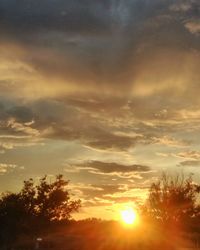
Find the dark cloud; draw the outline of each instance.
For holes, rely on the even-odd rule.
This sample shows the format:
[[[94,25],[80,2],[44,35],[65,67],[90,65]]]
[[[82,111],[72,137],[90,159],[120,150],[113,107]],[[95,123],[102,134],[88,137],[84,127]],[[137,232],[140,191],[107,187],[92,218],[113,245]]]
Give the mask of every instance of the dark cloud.
[[[3,25],[6,25],[14,30],[17,28],[28,31],[34,32],[44,28],[46,31],[50,30],[76,32],[80,33],[82,31],[95,31],[95,33],[99,34],[101,30],[111,27],[115,24],[114,29],[119,29],[122,27],[132,26],[140,22],[149,17],[154,16],[161,11],[168,5],[170,1],[161,1],[155,0],[151,2],[144,0],[141,1],[137,0],[131,1],[111,0],[107,1],[87,0],[83,1],[77,0],[68,0],[70,1],[58,0],[56,3],[52,0],[46,0],[42,1],[36,0],[21,1],[11,0],[8,1],[2,0],[0,5],[1,17],[3,21]]]
[[[184,166],[188,167],[186,166],[191,167],[196,167],[200,166],[200,161],[196,160],[188,160],[186,161],[181,162],[180,161],[179,166],[186,167]]]
[[[150,167],[141,165],[136,165],[138,164],[132,165],[124,165],[112,162],[112,163],[97,161],[92,161],[79,165],[82,167],[90,168],[98,171],[101,173],[106,173],[104,174],[113,173],[129,173],[133,172],[137,173],[148,172],[151,170]]]
[[[58,0],[55,4],[55,1],[51,0],[46,0],[42,1],[36,0],[20,1],[20,2],[13,0],[6,1],[2,0],[0,5],[1,19],[3,23],[8,29],[8,31],[16,33],[20,31],[22,32],[21,36],[25,36],[24,32],[29,34],[41,31],[57,30],[55,31],[86,33],[95,33],[103,31],[107,28],[105,24],[108,14],[106,15],[109,9],[105,1],[81,1],[77,0],[73,1],[68,1]]]
[[[95,138],[87,138],[87,140],[86,145],[90,146],[90,147],[99,149],[106,150],[110,149],[116,151],[125,151],[132,147],[137,143],[138,139],[137,137],[133,138],[134,137],[116,135],[109,132],[99,130],[99,131],[97,130],[96,136],[93,137]]]
[[[97,98],[86,101],[85,99],[73,100],[70,98],[64,101],[58,100],[45,99],[27,103],[20,107],[17,102],[3,102],[6,104],[1,104],[0,116],[1,118],[1,132],[13,135],[40,135],[41,138],[48,138],[56,140],[77,141],[84,145],[94,149],[107,150],[119,152],[125,152],[138,145],[146,145],[157,144],[175,147],[187,146],[192,141],[174,138],[171,136],[163,136],[163,132],[168,133],[180,129],[178,125],[173,127],[165,125],[165,122],[168,118],[168,112],[164,110],[159,113],[149,114],[145,115],[145,109],[140,108],[147,120],[164,121],[163,125],[160,123],[150,126],[144,124],[136,120],[140,118],[135,114],[138,108],[130,102],[126,104],[122,99],[112,98],[114,99],[102,101]],[[126,105],[128,105],[128,111]]]
[[[5,101],[1,103],[0,104],[0,126],[1,130],[0,135],[2,136],[4,135],[9,137],[10,136],[28,136],[32,134],[32,131],[34,136],[34,130],[36,133],[35,129],[31,127],[31,125],[34,119],[34,115],[30,107],[23,106],[19,106],[15,103],[13,102]]]
[[[33,0],[17,2],[13,0],[7,1],[3,0],[0,4],[0,10],[2,14],[1,31],[3,33],[2,37],[6,38],[6,33],[9,37],[9,41],[17,44],[27,51],[27,55],[23,56],[22,60],[47,76],[51,75],[62,78],[66,81],[71,81],[75,84],[81,84],[84,78],[84,85],[93,88],[105,89],[110,92],[123,90],[130,91],[133,83],[138,82],[138,75],[144,67],[149,67],[152,80],[160,83],[160,78],[168,76],[168,71],[176,71],[179,59],[173,61],[169,54],[158,74],[156,62],[160,63],[159,56],[165,57],[172,48],[181,52],[193,48],[198,48],[199,41],[198,36],[195,40],[192,35],[187,33],[180,17],[170,12],[169,7],[171,3],[169,0],[163,1],[154,0],[150,2],[145,0],[123,1],[116,0],[102,1],[73,1],[43,1]],[[151,68],[152,60],[155,62],[155,68]],[[171,65],[171,63],[176,64],[176,68]],[[151,61],[149,66],[147,60]],[[167,53],[163,53],[163,48]]]
[[[12,109],[7,110],[8,115],[13,118],[18,122],[25,123],[32,122],[30,121],[34,120],[34,116],[30,109],[30,108],[22,106],[16,106],[14,107],[10,108]]]

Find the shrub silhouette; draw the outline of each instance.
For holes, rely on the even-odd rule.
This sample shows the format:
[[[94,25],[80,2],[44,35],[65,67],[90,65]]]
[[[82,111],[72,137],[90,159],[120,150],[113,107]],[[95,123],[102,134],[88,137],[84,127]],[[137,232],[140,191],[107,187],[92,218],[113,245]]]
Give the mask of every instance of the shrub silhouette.
[[[149,193],[146,204],[145,203],[144,209],[146,214],[153,219],[158,221],[162,223],[185,223],[190,221],[195,218],[199,218],[200,212],[200,205],[198,199],[198,195],[200,192],[200,185],[195,184],[192,179],[192,177],[184,178],[184,176],[178,175],[175,177],[171,177],[165,174],[163,174],[162,178],[157,183],[153,183],[150,188]]]

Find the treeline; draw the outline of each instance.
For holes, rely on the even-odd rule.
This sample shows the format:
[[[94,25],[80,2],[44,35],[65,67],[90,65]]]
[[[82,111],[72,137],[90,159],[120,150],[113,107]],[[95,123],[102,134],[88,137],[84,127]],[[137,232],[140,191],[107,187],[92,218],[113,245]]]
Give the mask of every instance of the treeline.
[[[68,224],[71,218],[72,212],[78,212],[81,205],[80,200],[72,200],[71,196],[68,190],[68,181],[64,180],[63,175],[58,175],[53,182],[48,182],[46,177],[42,178],[37,185],[32,179],[25,181],[21,190],[17,193],[2,193],[0,199],[0,250],[5,246],[11,246],[20,235],[30,235],[35,238],[51,227],[58,228]],[[170,177],[164,174],[158,182],[153,183],[149,189],[149,194],[145,203],[138,209],[143,222],[147,222],[151,225],[157,226],[159,232],[162,232],[163,228],[168,228],[172,231],[177,232],[179,230],[190,233],[195,233],[200,234],[200,185],[194,183],[191,177],[187,178],[183,176]],[[101,224],[101,228],[105,230],[106,227],[113,231],[110,225],[116,226],[116,224],[110,224],[96,219],[90,219],[74,224],[74,226],[88,225],[94,227]]]

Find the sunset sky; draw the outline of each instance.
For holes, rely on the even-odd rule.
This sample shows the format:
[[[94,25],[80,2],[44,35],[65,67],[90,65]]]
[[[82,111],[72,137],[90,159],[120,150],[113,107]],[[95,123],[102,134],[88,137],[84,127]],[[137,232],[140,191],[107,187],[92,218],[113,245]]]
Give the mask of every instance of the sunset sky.
[[[186,175],[193,173],[195,182],[200,180],[200,0],[58,0],[0,0],[0,191],[18,191],[22,186],[23,180],[30,178],[37,179],[46,174],[50,180],[57,174],[63,174],[70,182],[70,189],[74,196],[81,198],[83,207],[77,218],[94,217],[115,218],[117,210],[127,204],[141,203],[145,196],[149,186],[164,170],[171,174],[182,172]]]

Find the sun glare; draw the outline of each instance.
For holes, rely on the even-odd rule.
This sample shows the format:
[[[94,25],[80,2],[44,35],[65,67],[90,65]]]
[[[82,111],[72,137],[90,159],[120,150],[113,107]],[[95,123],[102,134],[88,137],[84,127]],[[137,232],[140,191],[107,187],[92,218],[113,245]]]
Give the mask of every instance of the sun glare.
[[[121,213],[121,219],[124,224],[128,225],[132,225],[136,223],[137,219],[138,216],[136,211],[131,208],[127,208],[129,209],[122,210]]]

